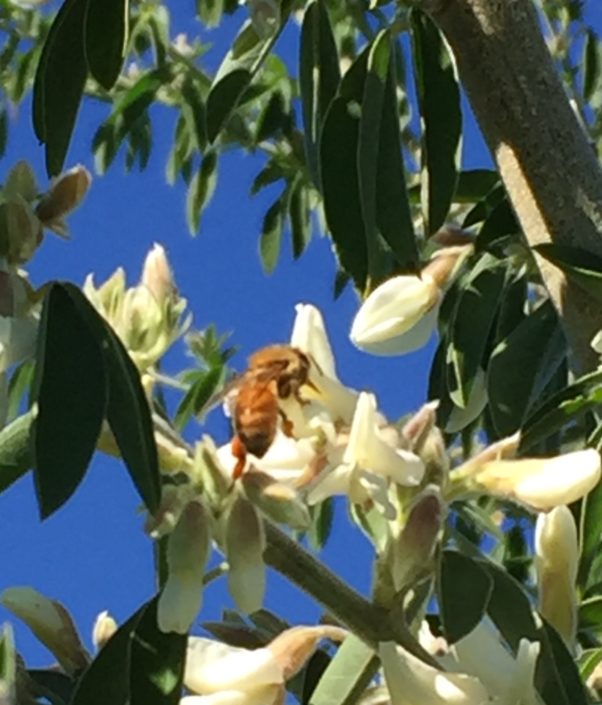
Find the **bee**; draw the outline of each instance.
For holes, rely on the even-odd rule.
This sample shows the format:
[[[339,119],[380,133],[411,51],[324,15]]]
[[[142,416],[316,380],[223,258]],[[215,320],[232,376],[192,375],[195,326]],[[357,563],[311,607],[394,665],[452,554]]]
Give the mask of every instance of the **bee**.
[[[280,421],[285,435],[292,436],[293,431],[292,424],[280,407],[280,401],[294,396],[301,404],[300,390],[303,385],[314,386],[309,380],[310,360],[308,356],[297,348],[285,345],[274,345],[257,350],[249,359],[247,369],[234,383],[235,397],[232,407],[234,434],[231,444],[232,453],[238,459],[233,474],[234,479],[240,477],[245,467],[248,452],[260,458],[264,456],[272,444]]]

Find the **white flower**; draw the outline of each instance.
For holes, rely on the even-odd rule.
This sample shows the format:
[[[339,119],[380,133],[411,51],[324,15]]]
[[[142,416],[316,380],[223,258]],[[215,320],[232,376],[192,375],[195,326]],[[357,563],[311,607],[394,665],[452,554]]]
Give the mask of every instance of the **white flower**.
[[[569,453],[551,458],[537,458],[513,460],[493,460],[482,464],[474,477],[477,486],[494,495],[518,501],[536,510],[545,511],[562,504],[568,504],[581,498],[594,488],[600,480],[601,472],[600,454],[595,449],[589,449]]]
[[[356,315],[351,328],[350,337],[355,345],[366,352],[378,355],[397,355],[417,350],[427,343],[435,328],[437,317],[437,308],[440,298],[440,290],[434,279],[426,274],[421,277],[414,275],[403,275],[392,278],[376,288],[363,303]]]
[[[208,526],[209,518],[203,504],[198,501],[191,501],[184,508],[176,526],[168,538],[167,553],[168,578],[163,588],[158,604],[157,620],[160,631],[167,632],[186,633],[201,608],[204,572],[209,550],[210,531]]]
[[[198,637],[189,637],[185,668],[184,681],[187,688],[200,696],[189,696],[180,701],[182,705],[274,705],[279,702],[284,685],[284,673],[271,651],[267,647],[251,650],[229,646],[212,640]]]
[[[487,690],[476,678],[462,673],[445,672],[425,663],[406,650],[392,642],[380,643],[379,654],[383,667],[387,686],[391,696],[391,704],[396,705],[485,705],[489,702]]]
[[[538,514],[535,530],[535,561],[539,598],[539,609],[542,614],[563,637],[570,646],[574,641],[576,627],[576,585],[579,551],[576,523],[571,512],[566,505],[560,505],[547,514]]]
[[[317,308],[309,304],[297,304],[296,309],[296,317],[290,342],[292,346],[297,348],[308,355],[312,364],[310,370],[310,381],[317,393],[313,394],[311,389],[303,390],[305,396],[314,400],[329,413],[330,417],[335,421],[340,420],[347,424],[351,422],[358,396],[357,392],[343,385],[339,380],[337,376],[334,356],[329,342],[322,315]]]
[[[309,494],[309,503],[316,503],[334,494],[348,494],[351,501],[360,504],[371,498],[381,507],[389,518],[394,518],[396,512],[387,497],[388,480],[392,480],[400,485],[417,486],[423,478],[425,468],[421,460],[411,452],[396,447],[397,436],[389,433],[392,429],[383,427],[376,408],[376,401],[374,395],[363,392],[359,396],[348,439],[339,462],[336,453],[332,454],[331,463],[334,469],[324,474]]]

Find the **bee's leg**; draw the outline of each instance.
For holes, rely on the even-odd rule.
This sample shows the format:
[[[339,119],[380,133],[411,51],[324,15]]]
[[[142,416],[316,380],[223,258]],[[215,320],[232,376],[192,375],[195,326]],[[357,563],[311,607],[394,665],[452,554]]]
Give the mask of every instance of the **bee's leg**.
[[[233,473],[233,479],[236,480],[242,475],[246,465],[246,458],[247,454],[246,449],[239,436],[235,435],[232,439],[231,444],[231,450],[232,454],[237,460]]]
[[[294,426],[292,422],[280,409],[279,411],[282,421],[282,429],[284,434],[289,437],[293,437]]]

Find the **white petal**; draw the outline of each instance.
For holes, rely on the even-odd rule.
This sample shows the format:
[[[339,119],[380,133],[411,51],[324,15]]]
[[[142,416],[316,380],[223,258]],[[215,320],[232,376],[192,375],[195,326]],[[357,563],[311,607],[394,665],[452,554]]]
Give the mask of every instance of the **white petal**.
[[[296,317],[291,338],[291,345],[298,348],[307,354],[317,365],[324,375],[333,379],[337,380],[334,356],[329,342],[321,312],[314,306],[310,304],[296,304]]]
[[[403,275],[390,279],[375,289],[361,306],[353,322],[350,334],[351,341],[361,349],[374,354],[387,355],[401,354],[419,348],[427,342],[436,325],[436,307],[440,296],[438,287],[430,277],[423,277]]]
[[[283,671],[268,648],[262,648],[251,650],[234,647],[215,641],[198,637],[189,637],[185,669],[184,683],[192,692],[200,694],[209,694],[227,690],[237,690],[248,691],[270,685],[281,685],[283,681]]]
[[[391,695],[391,705],[485,705],[490,702],[488,693],[484,686],[476,679],[464,674],[441,671],[425,663],[391,641],[379,645],[379,654],[384,670],[387,686]]]
[[[316,504],[331,496],[348,494],[352,469],[348,465],[341,464],[333,469],[324,473],[319,480],[309,492],[307,499],[309,505]]]
[[[235,690],[228,690],[206,695],[186,696],[179,701],[179,705],[271,705],[277,702],[280,694],[280,686],[270,686],[272,685],[247,691]]]

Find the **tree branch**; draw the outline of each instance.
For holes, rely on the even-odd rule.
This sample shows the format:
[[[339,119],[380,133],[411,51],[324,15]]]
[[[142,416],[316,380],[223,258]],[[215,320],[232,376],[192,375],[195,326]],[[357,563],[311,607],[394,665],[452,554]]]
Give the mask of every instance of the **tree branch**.
[[[510,200],[530,246],[550,242],[581,248],[602,256],[602,172],[587,137],[575,117],[544,41],[532,0],[423,0],[422,5],[442,30],[455,55],[461,79],[486,140],[494,156]],[[597,355],[591,350],[590,341],[602,327],[602,308],[551,264],[537,256],[544,282],[561,317],[568,342],[574,356],[573,365],[579,372],[597,367]]]

